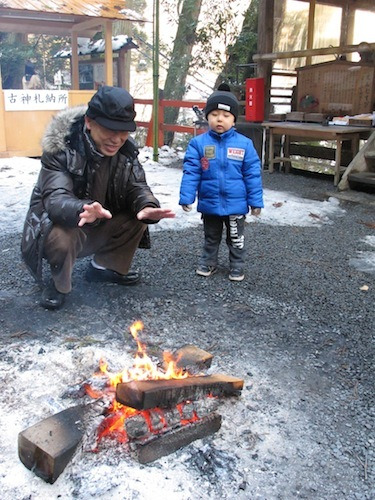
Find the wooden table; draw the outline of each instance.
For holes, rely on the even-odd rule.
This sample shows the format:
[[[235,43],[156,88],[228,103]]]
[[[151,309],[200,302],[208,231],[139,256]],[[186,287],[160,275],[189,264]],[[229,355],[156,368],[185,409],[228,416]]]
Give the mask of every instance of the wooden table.
[[[288,171],[291,159],[289,156],[289,145],[291,136],[300,140],[312,139],[319,140],[332,140],[336,142],[335,161],[334,186],[338,184],[340,178],[341,160],[342,145],[343,141],[351,141],[351,150],[353,157],[359,152],[359,143],[360,139],[367,139],[374,129],[370,127],[331,125],[324,126],[320,124],[300,122],[263,122],[262,124],[264,133],[263,138],[263,149],[265,142],[265,134],[268,129],[269,133],[269,172],[273,172],[274,168],[274,163],[287,163],[286,171]],[[285,145],[282,149],[280,157],[274,157],[274,145],[275,135],[283,136]]]

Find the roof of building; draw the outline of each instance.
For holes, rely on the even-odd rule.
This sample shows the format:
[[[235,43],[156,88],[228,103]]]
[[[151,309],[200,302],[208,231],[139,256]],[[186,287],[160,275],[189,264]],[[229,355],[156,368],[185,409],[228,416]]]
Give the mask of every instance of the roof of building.
[[[105,49],[105,39],[91,40],[84,38],[78,38],[78,55],[90,55],[95,54],[104,53]],[[138,48],[137,44],[133,42],[132,38],[125,35],[119,35],[112,38],[112,48],[114,53],[124,48],[131,49]],[[66,58],[71,57],[72,52],[70,47],[61,50],[54,54],[53,58]]]
[[[134,22],[148,22],[136,12],[126,8],[126,2],[114,0],[0,0],[0,31],[9,32],[53,34],[59,35],[68,34],[74,29],[80,32],[88,32],[94,23],[99,24],[108,20],[126,20]]]
[[[49,13],[85,16],[100,17],[114,19],[128,19],[140,21],[140,16],[135,12],[125,8],[125,4],[116,0],[90,0],[89,2],[82,0],[29,0],[2,0],[0,5],[2,9],[12,9],[22,11],[26,11],[42,13]]]

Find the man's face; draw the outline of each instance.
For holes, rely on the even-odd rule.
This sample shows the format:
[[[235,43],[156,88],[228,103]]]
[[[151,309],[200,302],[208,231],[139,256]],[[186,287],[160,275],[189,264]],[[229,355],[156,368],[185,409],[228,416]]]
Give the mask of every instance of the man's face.
[[[215,109],[208,114],[207,118],[210,129],[220,134],[225,132],[229,130],[234,126],[235,120],[234,115],[227,111],[219,109]]]
[[[89,131],[98,151],[107,156],[114,156],[124,144],[127,139],[128,139],[129,133],[128,131],[113,131],[104,127],[100,125],[94,120],[86,116],[85,115],[85,120],[86,126]]]

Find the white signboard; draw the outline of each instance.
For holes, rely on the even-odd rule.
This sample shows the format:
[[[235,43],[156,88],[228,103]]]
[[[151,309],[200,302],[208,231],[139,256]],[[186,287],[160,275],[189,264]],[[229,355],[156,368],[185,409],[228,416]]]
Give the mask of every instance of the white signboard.
[[[20,90],[17,89],[13,90],[4,90],[4,97],[5,111],[17,111],[40,110],[58,110],[66,108],[68,105],[68,91],[56,90]]]

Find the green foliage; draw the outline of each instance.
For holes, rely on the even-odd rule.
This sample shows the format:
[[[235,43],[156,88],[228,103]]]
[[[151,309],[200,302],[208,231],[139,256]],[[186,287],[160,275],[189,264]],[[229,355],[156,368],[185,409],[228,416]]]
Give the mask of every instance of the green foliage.
[[[25,45],[18,37],[12,36],[6,33],[0,33],[1,49],[0,63],[1,65],[1,72],[3,84],[3,88],[20,88],[21,84],[21,79],[24,72],[24,67],[25,61],[29,59],[33,55],[33,51],[32,47]]]
[[[244,65],[251,64],[253,60],[252,59],[257,50],[258,30],[258,10],[259,0],[252,0],[245,14],[241,32],[233,44],[229,45],[227,49],[227,61],[218,80],[240,85],[247,78],[253,76],[251,67],[243,68],[243,71],[239,71],[238,65]]]
[[[0,33],[1,47],[1,68],[2,72],[3,88],[20,88],[25,65],[27,61],[32,62],[41,78],[42,82],[46,82],[47,87],[53,84],[54,74],[60,69],[62,70],[69,66],[69,61],[65,59],[52,58],[54,54],[61,49],[69,45],[69,37],[63,37],[41,35],[17,36],[12,34]]]
[[[53,85],[54,81],[54,74],[59,70],[70,70],[70,63],[69,59],[56,58],[52,57],[59,51],[70,46],[70,38],[66,37],[50,36],[42,35],[38,37],[36,47],[38,67],[40,73],[48,84],[46,85]]]
[[[195,48],[195,56],[192,67],[214,71],[222,68],[223,64],[223,57],[227,48],[234,43],[239,33],[240,27],[238,19],[242,18],[241,13],[243,6],[239,7],[237,0],[228,0],[222,3],[210,0],[205,0],[202,10],[202,21],[199,26],[197,33],[197,45]]]

